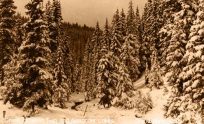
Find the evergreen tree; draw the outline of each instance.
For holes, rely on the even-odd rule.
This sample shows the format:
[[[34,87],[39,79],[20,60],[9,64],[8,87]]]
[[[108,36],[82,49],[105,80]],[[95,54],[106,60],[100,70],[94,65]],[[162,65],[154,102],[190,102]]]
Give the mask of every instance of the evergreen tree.
[[[136,21],[135,14],[133,6],[133,2],[131,0],[129,3],[129,7],[127,17],[127,34],[136,34],[136,24],[135,19]]]
[[[95,30],[91,40],[93,46],[92,50],[93,48],[92,56],[91,54],[92,58],[92,62],[93,66],[92,64],[92,69],[94,77],[94,80],[91,81],[96,85],[97,85],[97,68],[98,62],[101,56],[101,52],[100,52],[102,47],[101,40],[101,31],[99,25],[99,23],[97,22]]]
[[[56,48],[57,50],[57,58],[53,58],[54,66],[55,67],[54,72],[54,86],[55,84],[53,99],[55,104],[61,108],[65,108],[65,102],[69,100],[70,88],[70,81],[65,73],[65,66],[64,68],[65,61],[65,57],[63,49],[63,45],[65,45],[62,37],[63,35],[62,31],[61,33],[61,28],[62,22],[61,24],[62,19],[61,12],[61,5],[59,1],[55,0],[54,0],[52,6],[51,6],[49,1],[48,0],[47,7],[47,11],[51,11],[51,13],[47,12],[46,16],[51,15],[52,15],[50,19],[50,17],[47,17],[48,21],[48,27],[50,27],[50,35],[51,42],[50,40],[51,50],[54,52]],[[49,21],[51,21],[51,22],[49,26]],[[51,54],[56,55],[55,53],[53,53]],[[65,54],[70,54],[68,53],[67,53]]]
[[[135,16],[136,30],[136,34],[137,38],[141,43],[142,39],[142,31],[141,20],[138,6],[136,9]]]
[[[48,24],[48,27],[51,26],[52,20],[53,22],[52,15],[53,10],[52,7],[52,2],[51,4],[50,0],[48,0],[45,6],[45,18]]]
[[[160,65],[162,69],[163,73],[168,71],[165,69],[169,68],[165,65],[166,64],[167,54],[169,54],[171,54],[170,51],[174,52],[175,48],[174,50],[171,49],[172,45],[178,45],[179,49],[183,47],[183,48],[186,46],[182,46],[182,39],[178,39],[181,36],[173,36],[175,35],[183,33],[182,28],[181,30],[180,24],[176,24],[175,26],[175,22],[176,22],[180,21],[178,17],[176,21],[174,18],[175,18],[174,15],[175,13],[179,13],[180,10],[181,12],[181,4],[176,0],[173,1],[169,1],[163,2],[164,10],[163,16],[164,20],[165,20],[164,25],[161,29],[159,33],[160,37],[159,50],[158,52],[160,57],[159,59],[160,61]],[[173,44],[172,42],[170,45],[171,39],[175,40]],[[184,35],[180,35],[184,38],[183,39],[185,39]],[[177,33],[176,30],[179,30]],[[172,37],[172,33],[174,33],[173,35]],[[181,18],[181,15],[177,15],[180,16]],[[180,41],[175,41],[178,40]],[[176,44],[174,43],[177,42]],[[177,46],[172,46],[175,47]],[[176,37],[177,39],[175,39]],[[172,67],[168,67],[170,68]],[[168,50],[167,49],[168,47]]]
[[[62,65],[64,65],[64,61],[63,56],[64,56],[62,51],[62,47],[61,46],[63,45],[59,45],[57,52],[58,57],[57,58],[57,63],[56,67],[57,66],[54,71],[55,73],[54,85],[55,84],[53,99],[54,103],[61,108],[65,108],[66,107],[65,102],[67,102],[69,99],[70,90],[70,86],[69,82],[70,83],[66,75],[65,74],[64,66]]]
[[[163,25],[163,17],[162,19],[163,11],[163,5],[161,2],[161,0],[148,0],[148,2],[146,5],[145,11],[142,19],[143,21],[143,28],[144,28],[142,48],[141,49],[142,56],[143,56],[141,61],[146,63],[146,77],[150,78],[154,78],[150,75],[155,75],[155,71],[157,71],[153,68],[160,67],[158,64],[159,58],[160,56],[158,52],[159,52],[160,48],[159,49],[160,39],[159,32]],[[157,86],[158,82],[161,82],[160,78],[156,78],[156,79],[160,79],[157,81],[149,81],[150,85],[151,86]],[[160,74],[157,74],[157,76],[160,76]],[[152,80],[150,79],[145,79],[148,80]],[[157,83],[155,84],[151,84],[152,83]],[[157,67],[152,67],[155,66]],[[156,52],[158,53],[155,53]],[[158,60],[155,60],[156,59]],[[156,62],[158,63],[155,63]]]
[[[181,5],[182,11],[178,12],[177,17],[179,17],[178,15],[182,16],[183,17],[178,19],[183,19],[178,21],[178,23],[183,24],[181,30],[184,35],[183,34],[179,37],[182,38],[180,41],[186,43],[187,40],[186,51],[180,63],[180,67],[179,76],[176,81],[176,82],[172,84],[172,94],[168,102],[168,107],[167,116],[179,117],[182,121],[182,123],[202,123],[198,121],[200,121],[203,115],[203,97],[204,91],[203,93],[202,77],[203,69],[202,64],[203,52],[202,54],[203,46],[203,20],[204,10],[203,5],[203,1],[198,1],[199,5],[198,8],[199,8],[192,26],[190,25],[192,21],[194,18],[194,13],[197,7],[194,5],[196,5],[196,1],[192,1],[188,0],[190,1],[179,1]],[[190,30],[188,30],[190,26],[191,26]],[[190,16],[192,18],[187,18]],[[181,36],[184,36],[184,38],[182,37]],[[189,113],[191,114],[186,114]]]
[[[22,16],[19,14],[18,16],[17,14],[16,21],[15,33],[16,31],[15,40],[16,38],[15,49],[14,47],[15,51],[15,54],[19,53],[18,52],[18,48],[19,48],[21,44],[24,39],[25,35],[24,36],[25,29],[24,31],[23,24],[25,23]]]
[[[2,81],[4,80],[4,73],[3,66],[8,63],[11,59],[13,54],[16,50],[14,49],[15,43],[15,38],[13,30],[14,30],[15,24],[16,23],[15,18],[14,16],[16,12],[15,11],[16,7],[13,0],[1,0],[0,3],[0,37],[0,51],[1,49],[0,58],[0,85],[4,85]]]
[[[55,52],[57,50],[58,42],[57,40],[59,35],[59,29],[60,29],[59,27],[61,23],[62,19],[61,12],[61,6],[59,1],[57,0],[53,0],[53,1],[52,5],[50,1],[47,2],[46,7],[46,11],[45,15],[49,31],[50,45],[50,50],[51,48],[52,52]]]
[[[121,47],[123,43],[123,38],[122,31],[120,29],[120,19],[119,10],[117,10],[113,17],[112,24],[112,29],[111,33],[112,37],[111,42],[111,51],[118,56],[121,54]]]
[[[104,50],[104,54],[103,55],[100,59],[98,64],[97,77],[97,83],[98,81],[97,90],[100,96],[101,94],[107,95],[109,92],[111,96],[110,100],[111,99],[112,100],[116,98],[120,100],[114,104],[116,104],[122,100],[124,100],[123,98],[124,94],[127,94],[133,90],[133,87],[132,82],[130,78],[128,70],[125,64],[121,61],[120,56],[122,52],[122,46],[124,43],[124,37],[122,28],[121,28],[124,24],[124,16],[123,12],[121,12],[121,16],[119,15],[119,11],[117,10],[113,17],[111,35],[112,35],[111,40],[111,45],[110,49],[108,49]],[[107,28],[106,27],[104,32],[106,32]],[[107,27],[109,26],[104,26]]]
[[[155,88],[160,89],[160,88],[163,84],[162,76],[160,68],[160,64],[158,60],[158,53],[156,48],[151,48],[153,49],[153,53],[151,55],[151,69],[150,69],[145,73],[148,75],[145,75],[147,79],[145,79],[149,81],[145,82],[146,84],[150,89]]]
[[[121,32],[123,37],[125,37],[127,32],[126,29],[127,29],[126,24],[126,16],[123,9],[122,10],[120,14],[119,23]],[[124,42],[125,41],[121,42],[124,43]]]
[[[140,65],[141,65],[140,60],[139,54],[140,46],[139,42],[136,37],[137,36],[135,36],[131,34],[130,34],[126,37],[125,38],[125,42],[122,47],[122,52],[120,57],[123,61],[123,63],[127,66],[128,72],[129,70],[130,80],[131,78],[133,82],[137,80],[139,77],[141,73],[139,69]]]
[[[149,26],[152,24],[148,22],[150,20],[152,8],[151,5],[152,7],[152,0],[147,0],[149,1],[145,4],[144,11],[142,18],[142,32],[143,30],[142,37],[141,49],[140,52],[141,50],[140,54],[141,58],[141,63],[143,63],[143,66],[141,67],[144,71],[144,69],[149,70],[151,66],[151,61],[150,56],[151,54],[149,42],[149,33],[148,28],[152,26]]]
[[[99,59],[101,55],[100,56],[100,51],[102,47],[101,40],[101,30],[99,26],[99,22],[97,22],[94,33],[93,34],[91,41],[92,39],[91,43],[92,42],[94,46],[94,52],[96,59],[95,57],[96,60],[96,64]]]
[[[82,69],[83,75],[82,80],[84,85],[84,89],[86,93],[85,98],[86,101],[89,101],[93,96],[94,98],[94,89],[96,85],[95,82],[93,82],[95,79],[95,70],[94,70],[95,68],[93,66],[93,46],[91,41],[90,43],[89,39],[86,45],[84,57],[84,61],[83,70]]]
[[[110,93],[112,97],[111,98],[112,100],[117,97],[117,98],[122,99],[123,93],[126,93],[133,90],[133,86],[130,77],[129,79],[128,71],[126,67],[120,60],[113,52],[109,52],[106,54],[100,59],[98,69],[98,81],[97,90],[99,94],[105,94],[108,92]]]
[[[107,42],[108,44],[108,41],[105,41],[101,39],[102,35],[99,25],[98,21],[95,28],[95,30],[92,37],[90,41],[88,39],[87,45],[86,43],[84,58],[84,63],[82,73],[84,73],[82,78],[84,86],[85,94],[85,100],[87,101],[94,97],[95,97],[96,94],[94,94],[95,90],[94,92],[96,86],[98,82],[97,81],[97,68],[99,60],[103,53],[103,49],[104,49],[103,43]]]
[[[73,78],[74,76],[73,77],[74,68],[73,53],[70,47],[71,47],[71,42],[69,37],[65,34],[61,32],[61,38],[60,36],[61,41],[60,39],[62,45],[61,46],[62,51],[63,55],[63,64],[64,72],[66,76],[69,83],[70,92],[73,92],[74,90],[73,86],[74,82]]]
[[[25,24],[26,36],[26,38],[21,45],[19,49],[18,62],[17,71],[15,76],[16,80],[8,90],[7,96],[7,100],[12,104],[18,107],[22,107],[25,109],[32,109],[32,113],[34,111],[34,107],[37,106],[41,107],[45,107],[51,103],[52,88],[53,84],[51,83],[53,78],[51,73],[50,62],[50,54],[51,52],[48,46],[49,42],[47,40],[46,33],[47,27],[46,29],[46,24],[43,18],[44,11],[42,10],[42,6],[43,0],[31,0],[26,6],[27,12],[26,12],[29,17],[29,21]],[[7,102],[6,100],[5,103]]]
[[[102,45],[102,49],[101,50],[103,56],[107,51],[110,51],[111,39],[110,27],[109,26],[107,18],[106,20],[103,32],[101,40],[102,42],[101,41]]]

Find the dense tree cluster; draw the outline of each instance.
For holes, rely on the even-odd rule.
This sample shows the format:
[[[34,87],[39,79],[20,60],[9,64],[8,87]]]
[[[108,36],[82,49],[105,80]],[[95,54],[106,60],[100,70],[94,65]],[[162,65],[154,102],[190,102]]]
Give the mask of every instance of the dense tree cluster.
[[[85,91],[90,92],[87,99],[92,98],[97,96],[89,96],[92,94],[102,96],[100,95],[106,94],[104,95],[110,94],[112,100],[118,98],[116,99],[123,100],[124,94],[128,94],[130,98],[133,90],[133,84],[141,75],[143,71],[142,68],[140,56],[141,42],[141,21],[138,8],[135,13],[133,4],[132,0],[129,4],[129,8],[127,14],[127,16],[122,8],[121,12],[117,9],[113,16],[111,25],[109,25],[107,18],[103,30],[99,29],[99,24],[97,23],[94,34],[89,42],[87,42],[86,51],[84,55],[85,57],[84,66],[83,80],[86,86]]]
[[[61,9],[60,1],[56,0],[50,1],[47,2],[45,9],[43,7],[43,0],[31,0],[25,7],[27,10],[27,17],[23,17],[18,13],[16,14],[13,0],[3,0],[0,2],[1,38],[1,67],[1,83],[2,87],[5,87],[4,94],[4,103],[9,102],[17,107],[23,108],[27,110],[35,111],[35,107],[42,107],[47,108],[47,105],[54,104],[62,108],[66,107],[65,103],[69,100],[70,93],[75,91],[73,84],[80,79],[75,80],[76,78],[75,74],[80,75],[77,70],[75,62],[81,64],[79,58],[73,58],[77,55],[73,53],[75,48],[78,44],[82,45],[86,43],[88,38],[93,31],[93,28],[90,28],[85,25],[81,26],[77,24],[71,24],[66,22],[62,22]],[[74,40],[77,40],[82,43],[74,44]]]
[[[151,88],[163,88],[167,89],[169,97],[165,107],[165,116],[180,119],[184,123],[200,123],[204,114],[204,104],[203,73],[204,25],[204,7],[203,0],[148,0],[145,6],[143,14],[141,17],[137,6],[135,10],[131,0],[127,11],[116,9],[110,25],[107,19],[103,28],[101,29],[98,21],[95,28],[73,24],[66,22],[62,22],[61,5],[59,0],[48,1],[44,9],[43,0],[32,0],[25,6],[27,10],[27,17],[23,17],[15,11],[16,8],[13,0],[0,0],[0,6],[0,83],[1,87],[5,87],[4,94],[4,103],[8,102],[20,108],[34,112],[36,107],[42,107],[47,108],[47,106],[53,104],[61,108],[66,108],[66,102],[69,101],[69,97],[72,92],[85,92],[87,101],[97,97],[102,99],[106,98],[109,100],[108,104],[130,108],[136,107],[134,99],[136,95],[133,84],[143,75],[145,75],[145,82],[147,86]],[[146,104],[142,104],[145,109]],[[116,101],[111,104],[110,101]]]
[[[147,56],[145,60],[147,61],[150,70],[147,74],[148,82],[153,84],[153,86],[157,85],[161,78],[166,79],[163,81],[166,81],[164,86],[168,89],[169,97],[167,104],[165,105],[166,115],[168,117],[173,117],[182,120],[182,123],[201,123],[203,115],[203,85],[202,80],[203,76],[202,69],[202,49],[203,41],[202,37],[203,33],[202,25],[203,21],[203,1],[201,0],[148,0],[148,3],[146,4],[142,20],[143,24],[143,42],[145,43],[143,46],[143,50],[151,50],[145,52],[144,56]],[[152,72],[151,70],[155,70],[160,73],[158,80],[153,81],[150,77]],[[154,75],[154,79],[158,77]],[[150,60],[146,59],[150,57]],[[151,58],[154,57],[155,59]],[[157,61],[150,61],[155,60]]]

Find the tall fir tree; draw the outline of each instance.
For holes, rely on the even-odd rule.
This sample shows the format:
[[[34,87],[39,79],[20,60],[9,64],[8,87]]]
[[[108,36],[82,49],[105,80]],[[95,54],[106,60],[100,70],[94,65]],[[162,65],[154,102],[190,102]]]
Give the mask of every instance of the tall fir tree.
[[[102,42],[102,50],[101,48],[102,55],[108,51],[110,51],[111,39],[111,35],[110,28],[108,23],[108,19],[106,19],[106,20],[103,32],[101,40],[102,40],[101,44]]]
[[[166,70],[164,69],[163,69],[165,62],[166,64],[166,59],[167,53],[166,49],[169,45],[170,44],[169,41],[170,40],[172,31],[171,31],[173,26],[172,23],[174,23],[174,19],[173,14],[177,12],[178,12],[180,7],[177,6],[180,6],[177,0],[172,0],[174,1],[169,1],[163,2],[163,5],[165,9],[164,10],[163,15],[163,19],[167,21],[164,22],[164,26],[161,28],[159,33],[160,37],[159,49],[158,53],[160,56],[159,61],[160,59],[160,65],[162,70]]]
[[[108,95],[110,92],[111,98],[108,96],[111,100],[116,99],[114,98],[120,99],[116,104],[122,100],[123,100],[123,98],[124,94],[128,94],[128,92],[131,92],[133,88],[132,81],[130,78],[128,70],[125,64],[121,60],[122,46],[124,43],[124,41],[123,28],[121,28],[124,24],[124,15],[122,11],[120,16],[118,9],[113,17],[111,33],[111,40],[110,49],[107,49],[101,58],[100,58],[97,70],[98,71],[97,76],[97,81],[98,83],[97,88],[97,92],[101,95]],[[107,30],[106,27],[105,30]]]
[[[163,17],[162,19],[163,13],[163,5],[161,1],[162,0],[148,0],[148,2],[146,5],[145,11],[142,19],[143,23],[143,41],[141,51],[143,54],[142,60],[145,64],[146,62],[146,77],[151,78],[155,78],[150,75],[155,75],[153,74],[157,73],[153,66],[154,66],[161,67],[156,65],[158,65],[159,57],[160,57],[158,53],[159,51],[160,47],[159,49],[160,39],[159,32],[163,25]],[[150,85],[151,86],[157,85],[153,83],[161,82],[159,81],[161,80],[155,81],[150,81],[155,79],[146,79]],[[162,78],[160,77],[161,78],[156,78],[158,79]],[[157,63],[153,63],[156,62],[158,62]],[[159,73],[158,77],[160,75]],[[155,53],[156,51],[157,53]],[[155,60],[156,59],[158,60]]]
[[[24,18],[26,17],[24,17],[19,14],[16,16],[16,20],[15,33],[15,37],[16,41],[15,45],[16,45],[14,49],[15,49],[15,54],[19,53],[18,52],[18,48],[19,48],[21,44],[24,39],[25,35],[24,34],[25,31],[23,25],[24,24],[26,19]]]
[[[131,1],[130,0],[129,5],[127,17],[127,33],[130,34],[136,34],[136,24],[135,19],[136,21],[135,14],[133,6],[133,2]]]
[[[120,57],[125,65],[126,65],[127,68],[130,76],[130,79],[134,82],[139,78],[141,74],[140,69],[139,69],[141,65],[139,53],[140,47],[140,43],[135,35],[131,34],[127,35],[129,36],[124,37],[125,40],[124,45],[123,43],[121,50],[122,48],[122,52],[120,56]]]
[[[119,25],[120,25],[120,30],[121,30],[122,35],[124,37],[126,36],[126,33],[127,33],[127,26],[126,26],[126,15],[125,16],[124,9],[121,10],[121,12],[120,12]],[[122,44],[125,42],[123,41]],[[123,39],[123,40],[125,40]]]
[[[61,108],[65,108],[66,107],[65,102],[67,102],[69,100],[70,90],[70,81],[65,73],[64,62],[65,64],[65,57],[63,49],[63,45],[65,45],[62,37],[61,24],[62,26],[61,6],[60,1],[56,0],[54,0],[51,8],[52,12],[51,14],[52,16],[51,20],[53,28],[50,33],[51,34],[50,36],[51,40],[50,42],[55,44],[57,48],[57,57],[56,59],[53,59],[55,65],[53,66],[55,67],[54,72],[54,85],[55,87],[53,88],[54,90],[53,100],[55,104]],[[56,48],[50,49],[54,52]],[[47,11],[49,10],[49,0],[47,6],[48,6],[48,10]],[[56,55],[56,54],[53,53],[53,55]],[[70,54],[68,53],[67,53],[65,54]],[[51,46],[53,45],[52,43]],[[56,64],[55,62],[56,60]]]
[[[88,39],[88,41],[85,48],[84,63],[82,73],[84,73],[82,79],[83,79],[85,94],[85,99],[86,101],[90,100],[90,99],[95,97],[96,94],[94,94],[96,86],[98,82],[97,81],[97,68],[99,60],[103,53],[102,49],[104,49],[104,46],[102,44],[107,41],[103,41],[102,38],[102,34],[101,30],[99,26],[99,24],[97,21],[96,25],[95,30],[92,36],[90,42]]]
[[[203,93],[204,95],[203,89],[202,78],[203,68],[202,70],[203,53],[201,52],[203,49],[203,42],[202,44],[203,36],[203,20],[204,14],[203,1],[198,1],[198,7],[196,6],[197,2],[189,0],[190,1],[179,1],[179,2],[181,6],[181,10],[175,15],[177,15],[176,19],[180,19],[180,20],[176,22],[182,24],[182,26],[180,25],[182,27],[179,27],[181,32],[183,33],[180,37],[180,42],[183,43],[187,43],[185,47],[186,51],[182,59],[180,62],[179,68],[173,70],[173,74],[176,70],[180,69],[179,74],[180,72],[178,79],[176,76],[176,81],[172,84],[171,91],[172,94],[169,99],[168,103],[168,107],[167,116],[170,116],[177,117],[182,120],[182,123],[203,123],[199,121],[201,121],[203,117],[203,105],[204,107],[203,100]],[[197,11],[196,16],[195,18],[195,12]],[[197,8],[199,8],[198,11],[197,10]],[[177,114],[174,113],[177,112]],[[178,18],[181,17],[183,18]]]
[[[0,38],[0,51],[1,49],[0,58],[0,85],[4,85],[3,83],[4,77],[4,73],[3,66],[9,62],[10,62],[13,55],[17,48],[15,50],[15,38],[13,30],[14,30],[16,21],[14,16],[16,12],[15,11],[16,7],[13,0],[1,0],[0,3]]]
[[[60,43],[59,47],[58,45],[57,55],[58,55],[57,59],[57,63],[56,67],[54,71],[55,72],[54,79],[54,87],[55,85],[54,89],[53,102],[57,105],[55,106],[59,106],[61,108],[66,108],[65,101],[66,103],[69,99],[70,91],[71,93],[70,87],[70,83],[66,75],[65,74],[64,61],[64,57],[63,53],[64,54],[62,50],[62,44]]]
[[[147,21],[151,20],[149,19],[151,15],[152,7],[151,8],[152,4],[152,0],[147,0],[149,1],[145,4],[144,11],[144,12],[142,16],[142,29],[143,33],[142,34],[141,49],[140,51],[141,61],[143,64],[143,66],[141,68],[144,70],[149,70],[151,66],[151,58],[150,60],[151,53],[149,43],[148,39],[149,41],[149,33],[148,28],[152,26],[149,26],[152,24]]]
[[[120,19],[119,10],[116,10],[116,12],[113,17],[112,23],[112,27],[111,34],[112,35],[111,42],[111,51],[118,56],[121,54],[121,47],[123,43],[123,37],[122,32],[120,28]]]
[[[47,29],[45,21],[43,20],[44,12],[42,9],[43,0],[31,0],[26,6],[27,11],[26,13],[29,17],[29,21],[25,25],[26,34],[26,38],[21,45],[19,49],[18,62],[17,71],[15,76],[16,78],[15,82],[11,86],[8,90],[7,96],[7,100],[5,103],[8,101],[12,104],[18,107],[34,111],[36,106],[45,107],[50,104],[52,100],[51,98],[53,90],[52,89],[53,84],[52,83],[53,77],[51,73],[50,62],[50,55],[51,51],[48,47],[49,43],[47,39],[46,31]]]
[[[136,30],[136,34],[137,38],[141,43],[142,39],[142,28],[141,23],[142,25],[141,21],[140,14],[138,6],[137,7],[135,12],[135,16]]]
[[[83,88],[84,86],[85,96],[85,101],[87,101],[92,100],[90,99],[94,97],[94,89],[96,85],[95,86],[95,82],[93,82],[95,79],[95,71],[93,65],[93,55],[94,57],[93,51],[94,53],[93,48],[92,41],[88,40],[85,48],[84,58],[83,71],[82,69],[83,75],[82,80],[84,85]]]
[[[99,61],[98,68],[98,73],[97,77],[98,83],[97,88],[97,92],[100,96],[102,95],[106,95],[110,94],[111,96],[110,100],[111,99],[112,100],[116,98],[122,100],[123,100],[123,95],[126,94],[127,94],[133,90],[133,85],[131,80],[129,77],[128,71],[125,65],[121,61],[113,52],[109,51],[108,53],[103,56],[102,57]],[[118,103],[113,103],[116,104]],[[110,97],[109,95],[108,97]]]
[[[93,72],[94,78],[93,82],[96,86],[97,84],[97,68],[98,62],[101,56],[101,50],[102,46],[101,41],[101,30],[99,26],[99,22],[97,22],[96,25],[94,33],[91,40],[93,46],[93,50],[92,57],[93,57],[92,62],[93,66],[93,70],[94,74]]]
[[[46,19],[49,31],[50,48],[53,51],[51,52],[55,52],[57,49],[58,44],[57,40],[59,33],[59,26],[62,20],[61,12],[61,8],[60,1],[56,0],[53,0],[52,4],[50,1],[47,2],[46,7],[45,17]]]
[[[189,40],[190,29],[192,25],[195,18],[196,6],[196,2],[191,0],[187,1],[180,1],[174,0],[176,1],[167,1],[163,3],[165,8],[164,13],[165,23],[160,32],[161,37],[160,50],[161,54],[160,62],[161,60],[162,73],[166,74],[166,86],[169,91],[170,95],[166,105],[165,104],[166,110],[166,116],[168,116],[177,117],[181,112],[180,107],[179,107],[181,102],[179,99],[180,96],[182,96],[183,88],[183,81],[179,79],[179,76],[182,70],[182,68],[184,68],[186,64],[182,62],[183,57],[186,52],[186,44]]]

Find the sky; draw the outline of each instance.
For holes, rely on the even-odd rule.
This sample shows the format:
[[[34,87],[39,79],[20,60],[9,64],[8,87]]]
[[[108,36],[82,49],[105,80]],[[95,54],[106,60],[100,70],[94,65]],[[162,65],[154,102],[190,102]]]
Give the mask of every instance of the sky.
[[[89,26],[95,26],[95,25],[98,20],[100,25],[104,25],[106,18],[108,18],[109,22],[111,21],[113,14],[116,10],[117,9],[121,10],[123,7],[126,12],[127,12],[128,4],[130,0],[61,0],[62,8],[62,12],[63,20],[66,21],[73,23],[77,23],[76,22],[82,25],[85,24]],[[27,2],[31,0],[13,0],[15,1],[15,5],[18,7],[17,11],[24,15],[25,13],[25,9],[24,7]],[[147,0],[132,0],[134,4],[134,7],[138,6],[138,7],[141,13]]]

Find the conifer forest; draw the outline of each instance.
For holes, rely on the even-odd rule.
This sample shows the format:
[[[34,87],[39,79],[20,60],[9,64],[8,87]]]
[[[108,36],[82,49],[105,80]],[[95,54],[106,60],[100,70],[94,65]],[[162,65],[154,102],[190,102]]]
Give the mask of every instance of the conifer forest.
[[[105,22],[104,24],[99,20],[95,20],[95,27],[73,23],[63,19],[63,15],[62,0],[28,0],[24,8],[25,14],[19,13],[15,0],[0,0],[0,124],[108,124],[204,124],[204,0],[147,0],[142,11],[137,5],[138,0],[129,0],[128,9],[120,8],[116,9],[111,18],[104,18]]]

